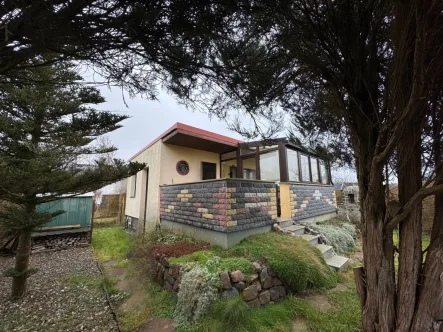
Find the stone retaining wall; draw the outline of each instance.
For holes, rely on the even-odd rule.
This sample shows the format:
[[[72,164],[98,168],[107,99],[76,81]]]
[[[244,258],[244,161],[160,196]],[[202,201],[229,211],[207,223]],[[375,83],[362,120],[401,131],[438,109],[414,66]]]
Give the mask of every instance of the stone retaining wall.
[[[289,188],[291,209],[291,218],[296,221],[322,215],[336,212],[336,200],[333,186],[321,186],[297,184],[290,184]]]
[[[273,271],[268,267],[258,262],[252,262],[255,272],[252,276],[245,276],[243,272],[238,270],[230,272],[224,272],[220,273],[221,289],[219,289],[220,296],[225,299],[231,299],[241,295],[246,302],[251,305],[261,305],[272,304],[281,300],[286,297],[288,293],[288,289]],[[166,289],[178,293],[180,290],[180,285],[183,274],[183,268],[179,265],[170,266],[168,260],[165,256],[160,256],[156,258],[157,263],[155,273],[155,278],[158,283]]]
[[[197,183],[160,186],[160,219],[199,227],[221,232],[232,232],[270,225],[277,219],[277,201],[275,184],[270,182],[235,179],[225,179],[221,180],[209,181]]]

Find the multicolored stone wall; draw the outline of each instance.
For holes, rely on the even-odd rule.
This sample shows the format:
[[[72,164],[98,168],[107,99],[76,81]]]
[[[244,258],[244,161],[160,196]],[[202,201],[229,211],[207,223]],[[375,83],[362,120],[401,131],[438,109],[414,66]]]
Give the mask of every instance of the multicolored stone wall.
[[[330,213],[336,212],[336,200],[333,186],[321,186],[296,184],[292,184],[289,186],[291,210],[291,218],[296,221]]]
[[[276,188],[274,183],[268,182],[237,179],[225,179],[221,180],[207,181],[197,183],[160,186],[160,219],[171,221],[222,232],[232,232],[269,225],[277,218],[277,207]]]

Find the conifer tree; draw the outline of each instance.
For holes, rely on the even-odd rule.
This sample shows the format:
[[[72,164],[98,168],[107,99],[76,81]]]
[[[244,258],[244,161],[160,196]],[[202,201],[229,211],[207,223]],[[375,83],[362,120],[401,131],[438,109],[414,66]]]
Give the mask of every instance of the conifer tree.
[[[23,297],[26,289],[26,281],[33,271],[29,266],[32,233],[35,228],[44,224],[65,211],[50,212],[40,212],[36,209],[39,204],[54,201],[61,198],[89,192],[134,174],[144,167],[140,163],[128,163],[108,156],[117,148],[101,143],[97,139],[103,135],[121,127],[120,122],[128,117],[107,111],[99,111],[93,107],[105,101],[96,88],[83,85],[81,76],[76,73],[76,67],[71,63],[58,63],[51,66],[38,66],[33,62],[29,69],[23,70],[18,74],[25,78],[24,83],[16,84],[9,82],[0,84],[0,200],[6,202],[5,207],[0,212],[0,224],[19,233],[19,239],[15,265],[7,274],[13,278],[12,289],[12,297],[17,298]]]

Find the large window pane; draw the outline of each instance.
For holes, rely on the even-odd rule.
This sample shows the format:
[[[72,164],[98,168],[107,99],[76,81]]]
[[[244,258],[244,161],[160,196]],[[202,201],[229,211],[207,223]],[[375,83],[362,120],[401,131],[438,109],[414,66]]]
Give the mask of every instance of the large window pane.
[[[315,182],[320,182],[319,179],[318,167],[317,162],[317,158],[311,157],[310,156],[311,166],[312,181]]]
[[[235,158],[234,160],[224,161],[221,163],[222,177],[223,178],[235,178],[237,177],[236,173],[237,167],[237,162]]]
[[[264,154],[260,154],[259,158],[260,164],[260,179],[267,181],[280,181],[280,172],[278,155],[278,151],[272,151]]]
[[[310,180],[309,165],[309,161],[308,156],[302,154],[300,155],[301,167],[302,181],[312,181]]]
[[[256,179],[256,167],[255,158],[250,158],[248,159],[244,159],[243,162],[243,179],[247,179],[254,180]]]
[[[324,161],[320,161],[320,166],[321,178],[321,182],[324,184],[328,184],[329,182],[327,170],[326,166]]]
[[[299,169],[297,151],[292,150],[287,148],[288,171],[289,175],[289,181],[300,181],[299,174]]]

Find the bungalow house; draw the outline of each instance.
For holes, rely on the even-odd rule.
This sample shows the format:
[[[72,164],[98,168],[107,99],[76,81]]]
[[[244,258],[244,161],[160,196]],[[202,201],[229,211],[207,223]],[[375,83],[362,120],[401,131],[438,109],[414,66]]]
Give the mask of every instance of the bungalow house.
[[[256,233],[269,231],[273,223],[285,221],[289,222],[307,219],[326,220],[336,215],[336,206],[334,190],[330,180],[330,171],[327,163],[314,153],[283,138],[270,141],[245,142],[180,123],[177,123],[133,156],[130,160],[146,163],[146,168],[128,179],[125,215],[127,226],[135,230],[141,230],[159,223],[164,227],[225,247],[233,245],[245,237]]]

